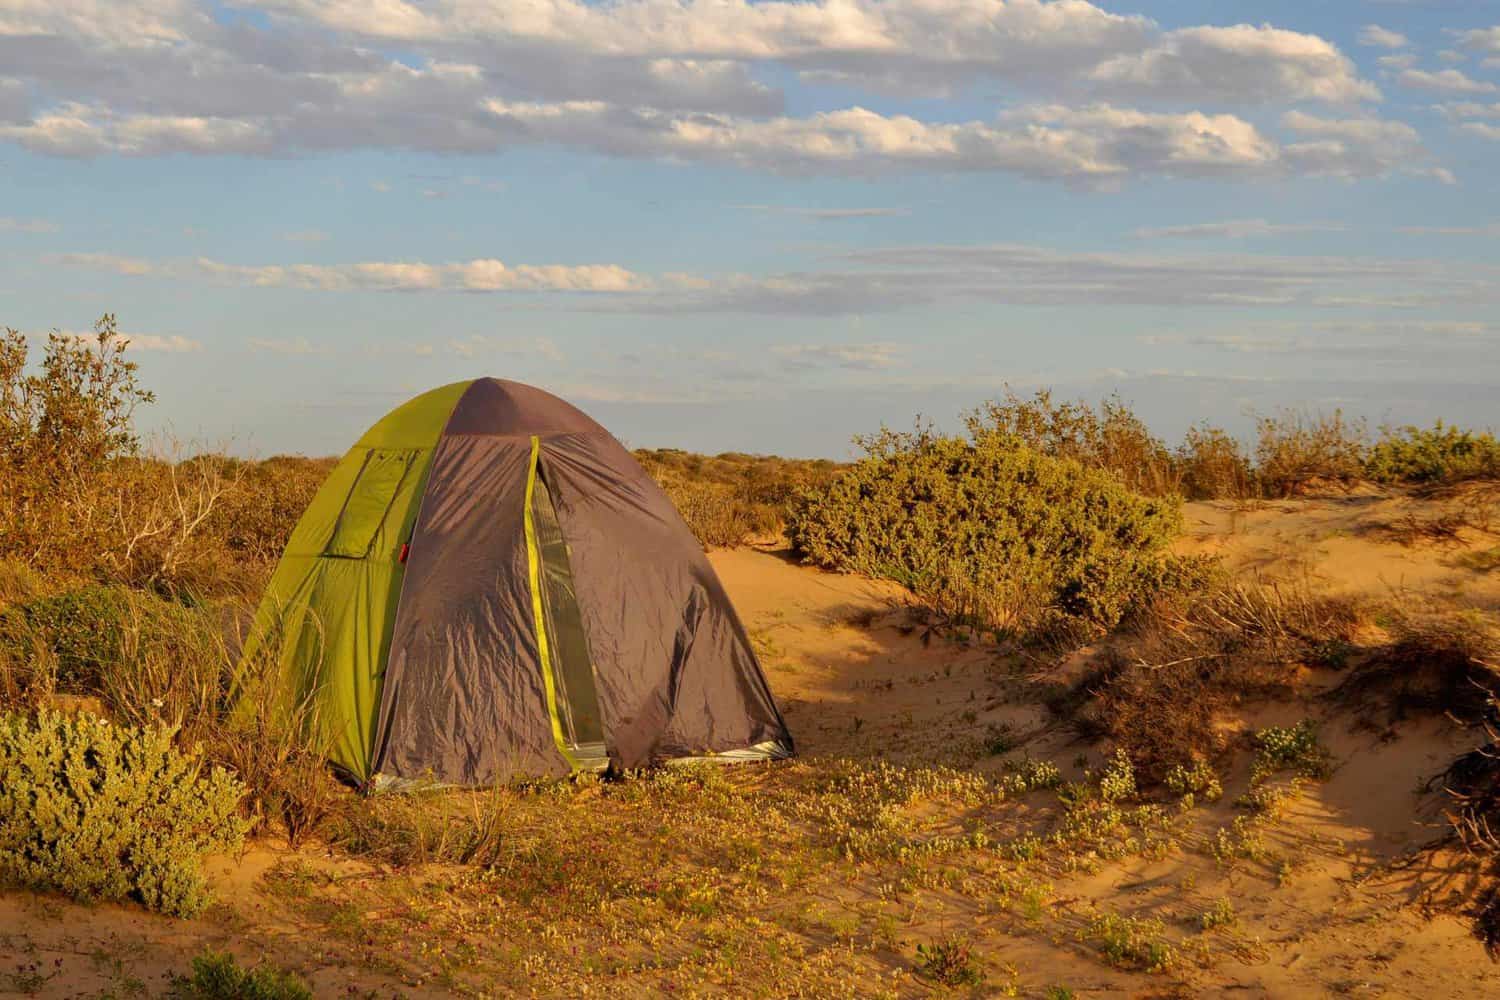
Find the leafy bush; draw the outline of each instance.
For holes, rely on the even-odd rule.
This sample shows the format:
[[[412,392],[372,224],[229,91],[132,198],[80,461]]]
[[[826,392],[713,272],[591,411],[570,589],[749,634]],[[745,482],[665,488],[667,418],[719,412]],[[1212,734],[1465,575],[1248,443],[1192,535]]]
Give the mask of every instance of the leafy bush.
[[[104,315],[90,338],[56,333],[49,337],[38,366],[30,367],[28,339],[15,330],[0,331],[0,482],[0,559],[14,559],[52,576],[117,581],[172,591],[226,592],[258,586],[329,467],[329,462],[290,458],[252,464],[216,454],[184,454],[184,449],[167,441],[147,455],[134,428],[134,411],[155,397],[139,384],[137,364],[128,358],[113,315]]]
[[[1093,919],[1087,929],[1087,935],[1096,939],[1100,950],[1110,964],[1123,968],[1140,968],[1150,972],[1162,971],[1171,968],[1179,959],[1165,936],[1165,926],[1160,919],[1129,917],[1114,913],[1103,913]]]
[[[805,491],[792,510],[788,534],[806,561],[832,569],[898,580],[940,613],[988,627],[1032,634],[1067,623],[1111,628],[1131,605],[1159,586],[1171,563],[1166,549],[1181,527],[1177,499],[1150,499],[1128,491],[1113,475],[1081,466],[1076,460],[1049,457],[1000,434],[981,434],[971,441],[920,431],[910,433],[885,432],[861,441],[868,455],[821,489]]]
[[[1439,421],[1430,429],[1407,425],[1401,428],[1383,428],[1381,438],[1372,448],[1366,461],[1366,472],[1370,478],[1383,483],[1452,483],[1471,479],[1500,477],[1500,442],[1491,433],[1463,430]]]
[[[181,752],[173,744],[173,729],[118,727],[88,714],[69,717],[46,710],[34,719],[14,714],[0,717],[0,875],[28,887],[58,890],[78,899],[137,899],[151,909],[185,917],[197,913],[209,900],[201,863],[205,855],[238,847],[246,829],[237,812],[243,789],[237,780],[219,768],[205,774],[197,751]]]
[[[801,489],[829,480],[838,466],[828,460],[802,460],[731,453],[708,456],[673,449],[637,450],[634,456],[667,493],[692,531],[705,546],[735,546],[752,536],[779,533],[784,527],[787,505]]]
[[[227,493],[212,510],[203,530],[205,535],[218,545],[220,561],[243,561],[271,568],[279,560],[293,529],[336,463],[332,458],[313,459],[299,456],[277,456],[258,462],[237,462],[231,474],[237,478],[237,488]]]
[[[1176,455],[1183,495],[1190,499],[1248,499],[1257,493],[1257,484],[1251,464],[1239,441],[1223,430],[1206,424],[1200,424],[1189,429]]]
[[[1361,478],[1364,472],[1366,445],[1366,429],[1363,421],[1345,419],[1341,410],[1312,414],[1283,409],[1279,414],[1257,418],[1256,469],[1263,493],[1273,496],[1290,496],[1312,481],[1323,480],[1349,484]]]
[[[56,691],[100,697],[112,716],[134,724],[163,722],[174,725],[209,722],[221,700],[224,666],[231,658],[220,607],[180,604],[152,593],[115,585],[92,584],[0,610],[0,676],[30,673],[30,683],[43,695]]]
[[[989,401],[965,418],[968,430],[977,442],[995,436],[1011,443],[1024,445],[1047,456],[1073,459],[1085,466],[1110,472],[1132,491],[1153,496],[1168,496],[1180,491],[1180,474],[1169,450],[1118,395],[1103,400],[1096,411],[1083,401],[1054,403],[1050,390],[1038,390],[1031,399],[1023,399],[1007,389],[1005,401]]]
[[[34,655],[36,649],[43,648],[50,652],[56,666],[55,683],[63,689],[76,692],[97,690],[103,672],[118,659],[129,597],[122,589],[101,585],[91,585],[83,588],[13,606],[0,613],[0,655]]]
[[[313,991],[293,973],[268,966],[259,966],[249,969],[242,968],[231,953],[207,950],[193,960],[193,974],[191,978],[180,978],[174,985],[173,995],[192,1000],[312,1000]]]

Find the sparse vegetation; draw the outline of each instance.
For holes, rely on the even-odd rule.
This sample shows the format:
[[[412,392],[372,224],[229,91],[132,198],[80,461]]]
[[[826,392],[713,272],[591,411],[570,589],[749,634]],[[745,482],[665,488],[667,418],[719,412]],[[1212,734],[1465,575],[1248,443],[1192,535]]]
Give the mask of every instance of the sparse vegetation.
[[[1262,493],[1269,496],[1287,497],[1315,483],[1324,482],[1347,486],[1363,477],[1366,443],[1366,428],[1362,421],[1346,419],[1340,409],[1329,413],[1305,413],[1285,409],[1278,414],[1258,417],[1257,424],[1256,471]]]
[[[638,451],[705,545],[734,545],[784,528],[813,562],[901,581],[926,604],[923,622],[956,638],[939,666],[859,683],[863,701],[846,713],[820,690],[828,664],[801,659],[796,628],[755,635],[765,658],[797,663],[771,682],[805,685],[834,720],[814,738],[840,740],[858,760],[815,755],[765,768],[687,767],[486,789],[358,798],[330,777],[316,719],[301,711],[225,713],[241,622],[329,461],[148,456],[130,414],[149,401],[106,318],[92,340],[54,337],[35,372],[12,333],[1,364],[6,482],[0,509],[0,876],[86,899],[133,899],[172,914],[203,911],[203,855],[228,849],[247,830],[320,847],[283,856],[257,884],[279,917],[336,946],[364,972],[432,990],[526,993],[675,991],[686,995],[893,996],[934,989],[1069,998],[1075,970],[1014,968],[997,935],[1064,952],[1100,976],[1161,975],[1168,994],[1224,953],[1252,950],[1261,905],[1237,914],[1225,878],[1300,879],[1293,805],[1334,763],[1311,721],[1245,732],[1243,704],[1263,700],[1301,703],[1329,729],[1348,710],[1383,741],[1410,712],[1497,725],[1497,627],[1489,611],[1339,597],[1306,581],[1234,579],[1211,560],[1173,557],[1180,496],[1246,501],[1368,479],[1402,488],[1413,545],[1442,537],[1468,580],[1490,569],[1492,486],[1493,436],[1450,428],[1385,430],[1372,447],[1344,417],[1283,413],[1261,421],[1254,449],[1206,424],[1170,449],[1118,398],[1098,406],[1011,395],[970,415],[965,439],[925,431],[871,436],[858,464]],[[1457,835],[1487,878],[1500,873],[1500,751],[1491,740],[1443,774]],[[182,997],[308,997],[297,976],[210,951],[174,986]],[[1133,857],[1161,864],[1184,854],[1219,862],[1175,868],[1185,899],[1155,879],[1119,913],[1079,888]],[[886,662],[886,612],[837,608],[826,629],[864,628],[872,671]],[[0,928],[0,947],[26,954],[6,980],[23,993],[44,990],[58,973]],[[1466,900],[1482,933],[1500,941],[1500,896],[1479,886]],[[209,914],[235,933],[252,917]],[[71,456],[43,471],[38,455]],[[1234,504],[1236,518],[1270,505]],[[902,741],[933,744],[915,758]]]

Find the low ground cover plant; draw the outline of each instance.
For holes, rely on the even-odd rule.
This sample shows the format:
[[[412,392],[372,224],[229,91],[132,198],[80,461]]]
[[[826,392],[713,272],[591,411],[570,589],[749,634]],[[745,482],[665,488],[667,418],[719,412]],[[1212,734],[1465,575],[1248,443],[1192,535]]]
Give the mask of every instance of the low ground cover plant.
[[[208,950],[193,959],[191,976],[179,977],[173,984],[172,996],[185,1000],[312,1000],[314,994],[307,984],[293,973],[267,965],[246,968],[240,965],[231,953]]]
[[[237,849],[246,829],[238,811],[244,788],[223,769],[205,767],[200,754],[174,746],[174,730],[161,727],[121,727],[87,714],[69,716],[45,709],[33,717],[12,714],[0,717],[0,878],[33,888],[58,891],[78,899],[137,900],[149,908],[173,915],[192,916],[209,902],[201,861],[206,855]]]

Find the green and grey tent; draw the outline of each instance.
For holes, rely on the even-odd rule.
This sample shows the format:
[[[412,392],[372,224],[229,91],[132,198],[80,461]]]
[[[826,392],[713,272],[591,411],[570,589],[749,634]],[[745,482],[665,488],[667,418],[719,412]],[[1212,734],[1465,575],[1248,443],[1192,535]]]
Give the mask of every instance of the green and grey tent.
[[[581,411],[544,391],[514,382],[486,378],[445,386],[412,399],[375,424],[337,465],[294,530],[257,615],[241,664],[257,656],[279,689],[254,703],[289,713],[309,704],[332,740],[331,761],[354,780],[376,787],[399,778],[471,785],[613,764],[625,768],[689,757],[744,759],[787,756],[793,744],[739,619],[705,555],[667,496],[617,440]]]

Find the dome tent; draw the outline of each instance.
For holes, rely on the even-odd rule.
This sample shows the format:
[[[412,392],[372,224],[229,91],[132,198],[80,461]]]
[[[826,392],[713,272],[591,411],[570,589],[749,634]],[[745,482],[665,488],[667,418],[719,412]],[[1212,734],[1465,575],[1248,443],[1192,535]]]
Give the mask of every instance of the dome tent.
[[[373,426],[338,463],[295,528],[267,590],[242,659],[267,657],[279,688],[268,701],[284,713],[307,704],[331,738],[330,760],[355,781],[376,788],[400,778],[477,786],[517,776],[558,775],[611,762],[622,768],[705,754],[748,760],[791,755],[793,744],[739,619],[697,541],[668,498],[621,444],[583,412],[544,391],[515,382],[485,378],[437,388],[400,406]]]

